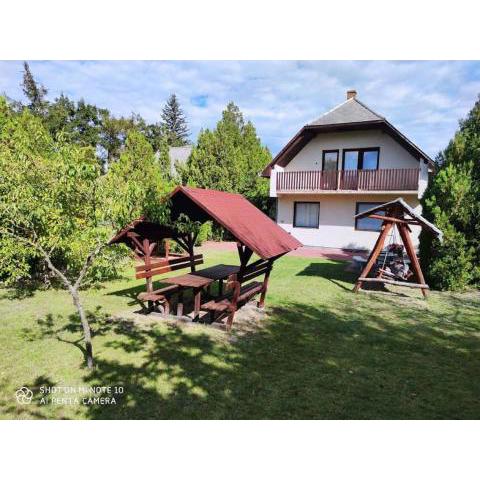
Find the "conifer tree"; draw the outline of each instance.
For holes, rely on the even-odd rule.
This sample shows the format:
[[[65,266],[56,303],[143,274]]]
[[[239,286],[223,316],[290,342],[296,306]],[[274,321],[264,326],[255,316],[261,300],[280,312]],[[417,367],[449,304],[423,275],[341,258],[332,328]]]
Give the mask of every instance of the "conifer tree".
[[[46,96],[48,92],[44,86],[37,83],[32,74],[28,64],[25,60],[24,65],[24,69],[22,85],[22,89],[29,102],[28,106],[34,114],[41,115],[45,114],[47,106]]]
[[[172,94],[167,101],[162,111],[162,120],[167,133],[168,142],[170,146],[183,146],[188,144],[188,139],[189,131],[185,115],[175,94]]]

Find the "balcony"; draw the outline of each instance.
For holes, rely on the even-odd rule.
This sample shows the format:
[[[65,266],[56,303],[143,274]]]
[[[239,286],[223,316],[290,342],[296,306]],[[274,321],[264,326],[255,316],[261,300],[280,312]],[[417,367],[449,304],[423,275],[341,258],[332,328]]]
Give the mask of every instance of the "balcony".
[[[363,192],[418,191],[419,169],[415,168],[409,169],[390,169],[368,170],[311,171],[278,172],[276,175],[276,189],[277,193],[305,193],[330,191],[349,192]]]

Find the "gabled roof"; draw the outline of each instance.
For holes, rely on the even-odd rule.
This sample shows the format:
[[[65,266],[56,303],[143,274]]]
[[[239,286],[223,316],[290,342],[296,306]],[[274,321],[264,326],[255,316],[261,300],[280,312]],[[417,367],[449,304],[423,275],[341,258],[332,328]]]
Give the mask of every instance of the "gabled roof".
[[[292,160],[307,143],[319,133],[342,131],[363,130],[379,129],[387,133],[399,143],[413,156],[418,160],[422,160],[434,168],[434,162],[430,157],[404,135],[382,116],[372,110],[355,97],[352,97],[312,122],[304,126],[287,144],[276,156],[268,166],[262,171],[262,176],[269,177],[272,169],[274,165],[285,166]]]
[[[111,238],[108,244],[124,243],[131,248],[134,249],[135,245],[131,239],[130,234],[134,233],[143,238],[147,238],[154,241],[160,241],[166,238],[172,238],[180,234],[174,230],[174,229],[168,226],[162,225],[145,220],[144,216],[141,216],[130,223],[118,232],[115,236]]]
[[[364,104],[355,98],[351,98],[322,115],[320,118],[308,124],[309,125],[331,125],[348,123],[352,123],[385,120],[385,118],[377,114]]]
[[[359,219],[364,218],[381,211],[386,211],[400,208],[403,213],[409,216],[407,218],[408,221],[409,217],[419,223],[421,227],[426,229],[438,237],[441,242],[443,238],[443,232],[419,214],[415,212],[415,210],[403,200],[404,199],[400,197],[396,199],[374,207],[355,215],[354,219]]]
[[[191,220],[203,222],[212,219],[232,234],[233,237],[245,245],[263,259],[275,258],[298,248],[303,245],[240,194],[196,188],[179,186],[170,194],[172,218],[176,218],[182,213],[187,214]]]
[[[225,229],[237,240],[244,244],[264,260],[278,257],[303,245],[241,195],[219,191],[179,186],[170,195],[171,218],[175,221],[182,213],[187,215],[193,221],[198,221],[202,223],[209,220],[215,221]],[[141,237],[157,241],[166,238],[175,238],[181,234],[170,226],[157,224],[148,221],[141,217],[132,222],[121,230],[110,240],[109,244],[118,243],[125,243],[131,248],[135,248],[130,236],[136,233]]]

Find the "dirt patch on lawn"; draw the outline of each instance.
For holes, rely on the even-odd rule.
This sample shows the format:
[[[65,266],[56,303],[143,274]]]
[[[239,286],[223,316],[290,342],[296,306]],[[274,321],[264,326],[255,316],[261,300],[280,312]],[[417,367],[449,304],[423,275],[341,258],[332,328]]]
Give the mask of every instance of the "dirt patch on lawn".
[[[255,302],[250,302],[243,306],[236,312],[231,332],[227,332],[224,322],[205,323],[209,316],[202,311],[200,321],[193,322],[191,317],[187,315],[180,317],[171,315],[165,316],[155,312],[149,314],[145,314],[140,312],[127,311],[119,312],[111,317],[111,321],[116,322],[120,322],[140,328],[151,328],[156,325],[163,323],[164,324],[173,325],[188,329],[199,329],[211,331],[219,331],[224,332],[229,336],[232,341],[241,336],[255,332],[262,328],[268,315],[268,310],[258,308]]]

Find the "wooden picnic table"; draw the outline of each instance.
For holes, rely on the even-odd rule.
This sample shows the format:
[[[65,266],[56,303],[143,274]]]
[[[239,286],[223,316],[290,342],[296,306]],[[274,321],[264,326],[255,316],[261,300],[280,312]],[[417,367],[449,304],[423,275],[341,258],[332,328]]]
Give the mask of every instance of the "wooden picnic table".
[[[201,302],[201,289],[214,281],[213,279],[197,275],[195,273],[191,273],[178,276],[162,279],[163,284],[164,283],[176,285],[179,287],[179,291],[177,309],[177,316],[183,316],[183,288],[192,288],[194,295],[194,320],[198,318]]]
[[[240,268],[239,266],[233,265],[220,264],[214,266],[199,270],[195,272],[195,276],[196,275],[208,278],[219,281],[219,294],[222,295],[223,293],[223,280],[227,279],[230,275],[238,273]]]

